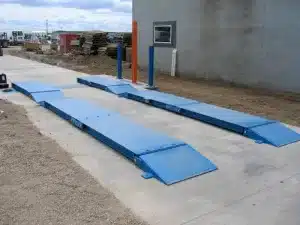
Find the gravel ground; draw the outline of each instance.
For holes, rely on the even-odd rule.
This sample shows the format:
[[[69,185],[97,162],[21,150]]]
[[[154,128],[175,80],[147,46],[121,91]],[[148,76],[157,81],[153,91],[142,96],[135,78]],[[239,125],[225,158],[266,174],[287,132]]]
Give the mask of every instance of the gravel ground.
[[[42,135],[36,127],[29,121],[23,108],[12,104],[0,99],[0,225],[7,225],[16,224],[20,225],[27,224],[37,224],[41,225],[46,224],[82,225],[86,224],[109,225],[107,224],[122,225],[138,225],[146,224],[139,219],[116,199],[109,191],[102,187],[85,171],[71,159],[71,157],[52,140]]]

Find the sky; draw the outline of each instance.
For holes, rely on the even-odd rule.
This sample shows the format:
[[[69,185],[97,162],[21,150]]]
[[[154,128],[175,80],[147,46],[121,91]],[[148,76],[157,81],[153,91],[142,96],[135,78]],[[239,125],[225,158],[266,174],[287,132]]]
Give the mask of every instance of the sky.
[[[46,31],[46,21],[48,20],[49,31],[58,30],[93,30],[116,31],[130,31],[132,18],[131,16],[132,0],[0,0],[0,31],[10,31],[14,30],[31,31]]]

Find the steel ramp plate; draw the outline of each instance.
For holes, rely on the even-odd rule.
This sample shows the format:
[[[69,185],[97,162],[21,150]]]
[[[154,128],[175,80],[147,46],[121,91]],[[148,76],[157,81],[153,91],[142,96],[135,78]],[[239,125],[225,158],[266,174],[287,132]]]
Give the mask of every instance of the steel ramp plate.
[[[150,103],[151,95],[150,97],[147,91],[141,91],[137,90],[135,91],[129,91],[125,97],[132,100],[148,104]]]
[[[129,91],[131,93],[137,92],[137,89],[136,89],[129,84],[123,84],[125,85],[110,86],[108,87],[108,91],[112,93],[120,96],[124,96],[126,97]]]
[[[117,144],[123,149],[129,152],[130,156],[137,156],[141,155],[146,154],[168,148],[185,144],[184,142],[180,141],[159,133],[146,128],[140,125],[134,123],[120,116],[113,115],[111,116],[103,116],[99,119],[91,118],[82,121],[86,126],[90,128],[98,134],[105,138],[109,143],[105,143],[109,146]]]
[[[112,93],[121,96],[123,96],[127,94],[127,92],[133,92],[137,90],[125,81],[107,77],[105,76],[97,75],[99,76],[93,76],[77,78],[77,80],[79,83],[87,85],[92,87],[101,89]]]
[[[63,98],[61,99],[55,99],[47,101],[45,102],[50,106],[48,107],[53,106],[56,110],[67,115],[69,119],[72,117],[77,120],[84,120],[88,117],[99,118],[103,115],[109,115],[113,113],[109,111],[98,107],[92,104],[87,101],[78,99],[70,98]]]
[[[97,85],[104,86],[108,88],[108,90],[111,89],[115,88],[116,90],[124,88],[122,91],[122,93],[126,92],[124,90],[127,89],[127,91],[133,94],[137,94],[140,97],[142,97],[146,99],[146,101],[149,100],[155,101],[164,105],[176,106],[197,103],[197,101],[181,97],[176,96],[171,94],[163,93],[163,92],[147,90],[143,91],[139,91],[133,87],[127,82],[122,80],[118,80],[112,77],[110,77],[98,75],[99,76],[93,76],[78,78],[80,81],[85,80],[87,84],[89,82],[92,86],[97,87]],[[126,88],[121,86],[126,84]],[[117,94],[117,93],[113,91],[110,91]]]
[[[72,99],[61,99],[59,100],[53,100],[45,101],[45,107],[56,113],[63,118],[71,121],[76,126],[89,134],[106,145],[112,148],[134,162],[145,172],[152,175],[166,184],[171,184],[177,182],[199,175],[215,170],[216,168],[212,163],[185,143],[181,141],[156,132],[134,123],[117,114],[93,105],[82,100]],[[175,149],[174,154],[168,153],[171,149]],[[181,158],[176,159],[176,155]],[[164,160],[164,156],[169,156]],[[161,162],[166,165],[160,165]],[[152,156],[145,157],[150,154]],[[180,163],[176,167],[176,163]],[[166,152],[163,154],[160,152]]]
[[[173,112],[178,113],[184,116],[208,123],[221,128],[236,132],[245,136],[250,137],[250,129],[253,127],[252,138],[256,140],[271,144],[275,146],[279,146],[286,145],[283,143],[292,143],[294,139],[298,140],[293,131],[283,126],[279,129],[277,124],[274,134],[270,133],[268,135],[264,134],[265,138],[261,137],[258,131],[256,133],[253,131],[266,129],[267,125],[274,126],[276,125],[270,125],[278,122],[276,121],[270,120],[256,116],[208,104],[198,102],[194,100],[184,98],[156,91],[146,90],[138,90],[132,87],[127,88],[119,86],[109,86],[105,90],[120,95],[133,100],[145,103]],[[101,83],[114,84],[119,80],[107,77],[101,77],[95,78],[91,77],[86,80],[90,80],[96,83]],[[277,132],[284,132],[287,136],[283,140],[277,136]],[[92,86],[100,88],[99,85],[95,84]],[[112,87],[116,90],[108,90]],[[248,135],[244,134],[248,131]],[[260,126],[266,126],[263,128]],[[103,78],[105,82],[102,81]]]
[[[43,92],[31,93],[31,97],[35,102],[40,103],[41,103],[47,100],[56,99],[60,99],[64,97],[62,92],[60,91],[50,91],[48,92]]]
[[[185,115],[185,116],[199,120],[228,130],[234,131],[240,134],[244,134],[245,130],[248,128],[275,122],[270,120],[240,112],[220,107],[213,105],[202,103],[198,104],[186,105],[181,107],[181,114]]]
[[[69,116],[68,120],[73,118],[85,125],[86,127],[91,129],[98,134],[104,137],[110,142],[118,143],[121,147],[132,151],[131,155],[139,155],[158,150],[183,144],[185,143],[143,127],[130,121],[116,113],[95,106],[82,100],[72,99],[63,99],[61,100],[55,100],[45,101],[48,105],[47,108],[51,107],[51,106],[55,108],[56,112],[63,113]]]
[[[253,139],[279,147],[296,142],[300,141],[300,134],[299,134],[285,126],[281,124],[276,122],[277,123],[268,124],[252,128],[246,131],[245,136],[247,136]]]
[[[140,156],[140,158],[145,167],[147,167],[150,173],[152,172],[154,177],[160,180],[164,183],[170,185],[193,177],[216,170],[216,166],[212,162],[189,146],[188,145],[185,145],[166,150]]]
[[[19,91],[24,94],[28,95],[28,93],[44,92],[55,91],[59,91],[59,89],[50,85],[46,84],[36,81],[25,81],[23,82],[13,82],[12,84],[13,88],[14,88],[18,91]]]
[[[145,90],[136,92],[132,93],[135,94],[146,99],[163,103],[168,105],[172,105],[176,106],[185,105],[197,103],[199,103],[195,100],[193,100],[181,97],[174,95],[161,92],[157,91]]]
[[[31,98],[36,102],[41,104],[42,103],[46,100],[61,98],[63,98],[63,94],[60,90],[59,88],[46,84],[36,81],[27,81],[23,82],[14,82],[12,83],[12,87],[16,90],[26,95]]]
[[[89,76],[85,77],[77,78],[77,81],[80,83],[87,84],[91,86],[97,87],[102,89],[108,87],[108,86],[112,86],[128,84],[129,83],[123,82],[125,81],[115,79],[100,75],[92,75],[94,76]]]
[[[197,101],[188,99],[165,93],[156,91],[144,90],[146,91],[138,91],[128,92],[125,96],[126,98],[145,103],[149,104],[153,106],[177,113],[180,113],[181,107],[181,106],[186,105],[195,104],[199,103]]]

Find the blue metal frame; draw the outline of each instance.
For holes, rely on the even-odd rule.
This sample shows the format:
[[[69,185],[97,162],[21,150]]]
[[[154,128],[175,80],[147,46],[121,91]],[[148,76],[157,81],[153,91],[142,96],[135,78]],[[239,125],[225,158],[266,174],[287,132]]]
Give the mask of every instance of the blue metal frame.
[[[49,91],[45,85],[38,85],[31,89],[31,85],[23,84],[18,84],[15,88],[27,94],[34,89],[35,91],[39,87],[44,87],[45,92],[34,92],[30,95],[36,95],[43,100],[41,105],[53,112],[79,129],[89,134],[101,142],[120,153],[128,159],[132,161],[140,168],[144,171],[143,178],[148,179],[154,177],[167,185],[169,185],[200,175],[216,170],[217,168],[213,163],[190,146],[183,142],[143,127],[130,121],[118,114],[96,106],[86,101],[77,99],[65,98],[60,94],[55,98],[47,95],[55,93],[62,93],[57,91]]]
[[[198,102],[194,100],[184,98],[173,95],[155,91],[146,90],[140,91],[131,86],[130,88],[123,90],[122,96],[126,98],[140,102],[175,113],[210,124],[226,130],[232,131],[253,139],[259,143],[266,143],[274,146],[279,147],[299,141],[300,141],[300,134],[280,124],[279,122],[240,112],[204,103]],[[87,85],[91,86],[114,93],[114,91],[110,91],[111,87],[96,80],[92,83]],[[82,78],[81,83],[86,83],[86,78]],[[110,82],[114,82],[112,78],[106,78],[104,79],[110,79]],[[269,129],[272,127],[277,129]],[[276,126],[270,124],[277,124]],[[110,83],[107,80],[106,83]]]
[[[63,97],[63,94],[59,88],[46,84],[34,81],[26,81],[22,82],[13,82],[12,84],[12,88],[13,88],[17,91],[22,93],[32,99],[36,102],[40,104],[44,104],[42,103],[47,99],[52,99],[59,98]]]
[[[53,100],[45,101],[45,107],[68,121],[76,127],[86,132],[101,142],[120,153],[140,167],[147,175],[142,176],[148,178],[153,177],[168,185],[172,184],[200,175],[216,170],[216,166],[209,160],[196,151],[184,142],[170,138],[162,134],[157,133],[133,123],[117,114],[99,108],[99,114],[94,111],[92,106],[86,108],[91,108],[92,111],[85,110],[81,116],[79,112],[74,113],[72,104],[75,104],[78,109],[87,107],[86,101],[80,108],[81,101],[74,99],[62,99],[60,100]],[[132,136],[133,130],[139,132]],[[171,152],[172,157],[168,156],[169,152]],[[60,109],[61,105],[64,107]]]
[[[98,75],[93,75],[95,76],[77,78],[77,82],[88,86],[96,88],[115,94],[123,97],[123,96],[127,95],[128,92],[133,92],[137,90],[133,87],[127,82],[123,80],[113,80],[104,76]]]

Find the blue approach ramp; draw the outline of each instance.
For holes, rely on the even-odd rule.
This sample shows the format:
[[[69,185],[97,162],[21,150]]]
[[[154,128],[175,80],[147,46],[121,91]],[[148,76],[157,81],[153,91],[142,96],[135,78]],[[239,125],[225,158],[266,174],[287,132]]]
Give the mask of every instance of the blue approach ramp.
[[[277,121],[270,120],[256,116],[224,108],[173,95],[156,91],[146,90],[138,90],[131,86],[127,82],[104,76],[99,75],[97,76],[93,76],[78,78],[77,82],[93,87],[108,91],[119,95],[123,97],[144,103],[176,113],[191,118],[228,130],[235,132],[255,140],[259,143],[266,143],[278,147],[300,141],[300,135]],[[117,93],[111,89],[113,88],[122,90]]]
[[[47,97],[43,100],[39,99],[39,103],[45,107],[71,123],[78,128],[86,132],[95,138],[123,155],[132,161],[140,168],[144,171],[143,177],[148,179],[154,177],[164,183],[169,185],[200,175],[216,170],[216,166],[209,160],[187,144],[181,141],[146,128],[127,119],[118,114],[94,105],[86,101],[72,98],[65,98],[61,95],[53,98]],[[15,89],[31,97],[35,93],[52,93],[60,90],[50,86],[36,82],[32,83],[28,82],[20,82],[12,84]]]
[[[79,78],[77,78],[78,83],[84,84],[95,88],[98,88],[117,95],[122,96],[128,92],[131,92],[137,90],[133,87],[127,82],[123,80],[109,79],[111,78],[101,75],[96,75],[94,76],[90,76]]]
[[[12,84],[12,88],[13,88],[17,91],[18,91],[31,98],[38,103],[40,103],[47,99],[59,98],[63,97],[63,94],[59,88],[46,84],[34,81],[25,81],[23,82],[13,82]]]

